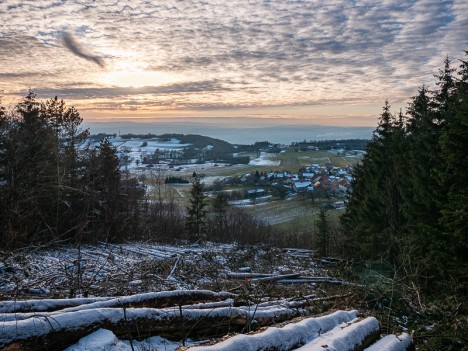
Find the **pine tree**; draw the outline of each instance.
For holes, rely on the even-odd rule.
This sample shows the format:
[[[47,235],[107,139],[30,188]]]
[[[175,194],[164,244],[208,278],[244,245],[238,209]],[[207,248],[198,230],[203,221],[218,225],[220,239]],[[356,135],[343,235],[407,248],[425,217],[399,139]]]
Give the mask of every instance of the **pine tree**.
[[[186,225],[190,239],[196,241],[205,239],[206,235],[206,220],[207,212],[205,208],[207,204],[206,203],[206,198],[204,194],[204,185],[201,181],[199,177],[196,177],[193,182],[190,192],[189,206],[187,208],[187,214]]]

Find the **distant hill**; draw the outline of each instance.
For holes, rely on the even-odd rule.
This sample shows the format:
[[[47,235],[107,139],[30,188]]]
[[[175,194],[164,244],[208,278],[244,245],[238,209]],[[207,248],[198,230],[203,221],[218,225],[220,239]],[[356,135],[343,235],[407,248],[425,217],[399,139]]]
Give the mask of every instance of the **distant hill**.
[[[230,124],[223,123],[195,122],[191,121],[183,122],[132,122],[128,121],[120,122],[91,122],[85,121],[84,126],[90,128],[91,134],[104,133],[126,133],[145,134],[149,131],[156,135],[160,135],[174,133],[182,133],[188,135],[203,135],[218,139],[224,140],[232,144],[253,144],[258,141],[268,141],[275,144],[277,143],[289,145],[293,142],[298,142],[304,140],[328,140],[351,139],[371,139],[374,127],[351,127],[308,125],[291,125],[259,124],[251,125],[246,123],[243,119],[239,119],[237,124],[233,122]]]
[[[236,150],[233,145],[223,140],[201,135],[193,134],[184,134],[168,133],[157,136],[162,140],[178,139],[181,143],[186,144],[190,144],[194,147],[198,149],[202,149],[212,145],[212,150],[216,150],[216,152],[224,154],[228,153],[232,153]]]

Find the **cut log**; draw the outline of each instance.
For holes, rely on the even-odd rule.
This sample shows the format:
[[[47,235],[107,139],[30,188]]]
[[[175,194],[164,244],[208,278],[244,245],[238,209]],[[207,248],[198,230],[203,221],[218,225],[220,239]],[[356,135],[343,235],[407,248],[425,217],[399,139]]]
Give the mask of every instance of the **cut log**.
[[[182,309],[209,309],[223,307],[227,307],[234,306],[234,300],[232,299],[225,299],[227,300],[217,302],[213,302],[194,304],[181,306]]]
[[[254,278],[253,278],[249,280],[253,283],[256,282],[272,282],[286,279],[290,279],[299,278],[300,276],[299,272],[298,274],[294,274],[276,275],[271,275],[273,276]]]
[[[0,313],[14,313],[39,312],[52,311],[59,310],[65,308],[78,306],[98,302],[107,301],[113,299],[112,297],[97,297],[95,298],[86,298],[64,299],[41,299],[18,301],[0,301]]]
[[[271,350],[280,351],[287,351],[305,344],[319,335],[332,329],[342,323],[351,321],[357,317],[357,311],[338,311],[327,316],[312,318],[308,318],[296,323],[290,323],[282,328],[272,327],[268,328],[263,332],[251,335],[237,335],[222,342],[214,345],[194,347],[189,348],[190,351],[238,351],[236,350],[249,351]]]
[[[110,299],[104,299],[91,302],[91,299],[71,299],[59,300],[58,307],[61,302],[64,306],[68,300],[70,304],[77,300],[78,302],[83,300],[87,303],[73,307],[66,308],[53,312],[43,312],[39,316],[50,318],[58,313],[73,312],[89,309],[120,307],[120,308],[137,307],[145,307],[160,308],[170,306],[178,306],[206,301],[219,301],[235,297],[235,295],[227,292],[215,292],[207,290],[177,290],[173,291],[169,291],[153,293],[147,293]],[[8,313],[0,314],[0,322],[16,321],[36,317],[38,313],[18,313]],[[47,306],[52,306],[54,300],[31,300],[29,301],[24,301],[25,306],[35,306],[35,311],[44,311]],[[46,301],[43,307],[41,301]],[[6,305],[12,301],[5,301]]]
[[[412,339],[410,335],[406,333],[403,333],[399,335],[389,335],[385,336],[369,347],[364,350],[366,351],[413,351],[415,348]]]
[[[276,282],[281,283],[327,283],[331,284],[340,285],[344,284],[344,282],[335,278],[331,277],[324,276],[314,277],[301,276],[296,279],[285,279],[279,280]]]
[[[187,304],[192,304],[197,302],[210,301],[220,301],[229,298],[234,298],[236,295],[226,292],[216,292],[208,290],[175,290],[173,291],[167,291],[148,293],[138,294],[130,296],[121,297],[106,301],[98,302],[73,308],[62,310],[62,312],[71,312],[86,309],[117,307],[146,307],[159,308],[171,306],[177,306]]]
[[[177,308],[165,309],[143,308],[106,308],[90,309],[56,314],[51,317],[42,317],[38,316],[25,320],[6,322],[2,323],[0,339],[0,349],[11,350],[60,350],[77,342],[83,337],[100,328],[108,329],[118,336],[123,336],[127,338],[144,338],[157,334],[183,338],[200,335],[204,337],[212,337],[221,335],[230,331],[239,330],[254,320],[258,326],[266,326],[277,323],[305,314],[305,311],[278,306],[253,309],[247,307],[241,308],[227,307],[208,310],[200,309],[185,310]]]
[[[302,276],[299,274],[287,274],[283,275],[273,274],[258,273],[252,272],[226,272],[227,277],[235,279],[248,279],[251,283],[260,282],[265,282],[274,281],[281,284],[293,284],[316,283],[327,283],[329,284],[342,285],[346,283],[341,280],[337,280],[336,278],[325,276]]]
[[[257,273],[253,272],[226,272],[227,277],[232,278],[239,279],[243,279],[248,278],[248,279],[264,277],[271,277],[276,275],[274,274]]]
[[[326,333],[297,349],[297,351],[333,351],[337,350],[344,351],[359,351],[370,345],[379,338],[380,330],[377,319],[373,317],[368,317],[368,318],[339,326]]]

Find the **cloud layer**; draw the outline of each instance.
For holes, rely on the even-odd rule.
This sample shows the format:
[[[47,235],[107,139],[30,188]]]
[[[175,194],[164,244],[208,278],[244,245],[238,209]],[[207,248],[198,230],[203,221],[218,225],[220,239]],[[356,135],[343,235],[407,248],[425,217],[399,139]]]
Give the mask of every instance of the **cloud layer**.
[[[440,67],[445,56],[460,58],[468,40],[468,3],[464,0],[357,0],[353,1],[297,0],[293,1],[243,0],[228,2],[220,0],[160,1],[129,0],[31,1],[6,0],[0,3],[0,88],[4,95],[19,95],[32,86],[43,98],[58,95],[92,115],[92,111],[123,110],[153,112],[200,111],[218,111],[262,108],[328,105],[332,111],[338,105],[380,105],[387,97],[393,102],[405,102],[423,83],[433,85],[433,75]],[[128,74],[145,79],[140,85],[128,78]],[[165,74],[166,81],[151,80],[152,75]]]

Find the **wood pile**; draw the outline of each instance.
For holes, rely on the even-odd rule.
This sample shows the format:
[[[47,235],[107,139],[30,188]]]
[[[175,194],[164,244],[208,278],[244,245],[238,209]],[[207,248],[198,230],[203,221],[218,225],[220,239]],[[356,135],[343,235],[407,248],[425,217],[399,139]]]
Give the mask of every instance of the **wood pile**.
[[[299,299],[275,300],[254,304],[237,306],[235,294],[205,290],[177,290],[164,292],[140,294],[115,298],[8,301],[0,301],[0,350],[62,350],[104,329],[118,338],[128,340],[140,340],[156,335],[184,342],[187,338],[214,340],[224,335],[239,334],[214,345],[191,347],[193,351],[268,350],[363,350],[366,346],[373,350],[393,350],[398,351],[411,349],[411,338],[405,334],[400,336],[390,336],[380,339],[379,325],[375,317],[358,318],[358,311],[338,311],[322,317],[306,318],[309,313],[308,307],[324,299],[308,296]],[[344,296],[331,296],[325,299],[337,299]],[[286,324],[282,328],[277,327],[280,323]],[[301,317],[300,321],[288,322]]]

